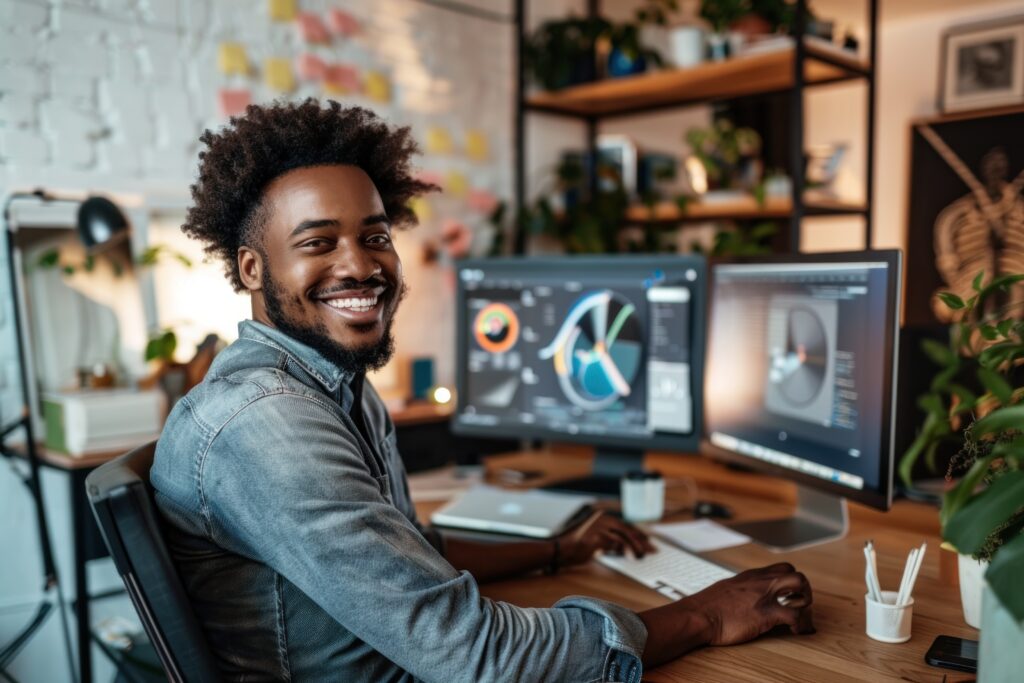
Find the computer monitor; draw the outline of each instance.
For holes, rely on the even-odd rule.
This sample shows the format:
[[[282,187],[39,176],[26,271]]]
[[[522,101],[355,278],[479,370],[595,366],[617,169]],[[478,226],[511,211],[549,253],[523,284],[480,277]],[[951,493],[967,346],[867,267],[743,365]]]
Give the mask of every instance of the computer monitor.
[[[597,447],[592,477],[558,484],[558,488],[618,496],[620,476],[641,467],[643,451],[651,449],[697,452],[699,445],[703,372],[706,262],[699,256],[624,256],[607,257],[510,258],[459,262],[457,269],[457,406],[452,423],[456,433],[591,444]]]
[[[712,453],[791,479],[798,484],[798,505],[795,517],[734,525],[737,530],[773,549],[786,550],[840,538],[847,529],[846,498],[883,510],[891,505],[894,454],[893,431],[901,259],[899,251],[864,252],[770,257],[739,263],[719,263],[712,266],[707,373],[705,386],[706,448]]]

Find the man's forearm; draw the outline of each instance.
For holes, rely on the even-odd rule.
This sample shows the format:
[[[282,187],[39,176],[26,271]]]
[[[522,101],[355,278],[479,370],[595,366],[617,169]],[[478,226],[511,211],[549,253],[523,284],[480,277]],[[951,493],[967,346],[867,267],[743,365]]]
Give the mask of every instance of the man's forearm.
[[[550,541],[530,541],[499,543],[487,543],[445,536],[445,558],[457,569],[466,570],[479,581],[486,581],[506,578],[551,566],[555,551],[554,543]]]
[[[689,609],[684,600],[641,612],[638,615],[647,628],[647,639],[642,658],[644,667],[654,667],[683,655],[688,652],[709,643],[713,626],[708,616],[697,610]]]

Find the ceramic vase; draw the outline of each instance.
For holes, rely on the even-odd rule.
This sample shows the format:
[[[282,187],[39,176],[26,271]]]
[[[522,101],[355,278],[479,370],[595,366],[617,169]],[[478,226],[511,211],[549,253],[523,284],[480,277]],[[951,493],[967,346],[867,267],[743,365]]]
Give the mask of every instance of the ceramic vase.
[[[985,586],[984,575],[988,567],[988,562],[983,562],[973,559],[970,555],[959,554],[958,569],[961,599],[965,622],[974,628],[978,629],[982,628],[982,598]]]
[[[1022,680],[1021,673],[1024,669],[1024,622],[1018,622],[1000,602],[991,589],[986,585],[983,592],[982,622],[983,626],[980,637],[978,666],[978,683],[1016,683]]]

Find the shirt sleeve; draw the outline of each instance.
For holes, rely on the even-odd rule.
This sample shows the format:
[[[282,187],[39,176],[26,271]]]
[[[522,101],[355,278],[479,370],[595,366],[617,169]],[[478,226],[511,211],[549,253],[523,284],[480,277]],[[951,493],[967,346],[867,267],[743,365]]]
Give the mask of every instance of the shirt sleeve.
[[[259,409],[261,429],[252,429],[253,420],[231,419],[214,438],[204,458],[200,475],[203,512],[214,541],[233,551],[261,561],[289,580],[348,630],[403,669],[424,680],[444,682],[494,680],[569,681],[639,681],[646,628],[634,612],[610,603],[574,596],[549,609],[522,608],[483,597],[471,575],[455,570],[391,502],[388,476],[364,460],[337,407],[313,396],[284,393],[259,398],[243,410]]]

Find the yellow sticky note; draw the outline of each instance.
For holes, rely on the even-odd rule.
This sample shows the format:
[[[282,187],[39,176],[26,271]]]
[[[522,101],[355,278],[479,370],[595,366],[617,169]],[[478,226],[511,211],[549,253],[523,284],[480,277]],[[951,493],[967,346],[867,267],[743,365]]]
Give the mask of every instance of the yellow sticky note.
[[[246,75],[249,70],[249,65],[248,60],[244,46],[240,43],[228,42],[224,42],[219,45],[218,54],[218,65],[221,72],[226,75]]]
[[[427,153],[440,154],[447,154],[451,153],[453,145],[451,137],[445,128],[438,126],[431,126],[426,133],[425,145]]]
[[[489,146],[487,137],[481,130],[470,130],[466,132],[465,147],[466,155],[471,159],[475,161],[486,161],[489,156]]]
[[[264,81],[267,87],[274,91],[287,93],[295,90],[295,79],[290,59],[281,58],[267,58],[264,63]]]
[[[268,12],[271,20],[278,22],[290,22],[296,19],[297,13],[297,4],[296,0],[268,0]]]
[[[424,222],[430,220],[433,215],[433,210],[430,202],[422,197],[416,197],[410,201],[410,207],[416,215],[420,222]]]
[[[444,189],[447,194],[456,197],[462,197],[467,193],[469,186],[468,180],[465,175],[458,171],[450,171],[445,175]]]
[[[367,97],[375,102],[386,103],[390,102],[391,98],[391,85],[389,80],[384,74],[374,71],[367,71],[364,76],[364,92]]]

